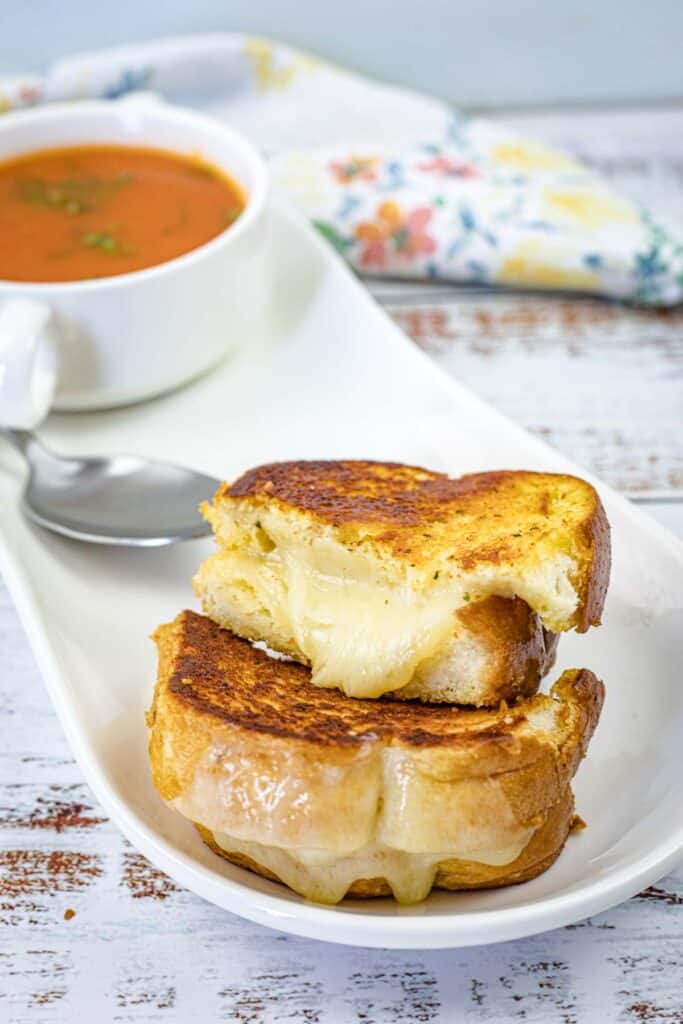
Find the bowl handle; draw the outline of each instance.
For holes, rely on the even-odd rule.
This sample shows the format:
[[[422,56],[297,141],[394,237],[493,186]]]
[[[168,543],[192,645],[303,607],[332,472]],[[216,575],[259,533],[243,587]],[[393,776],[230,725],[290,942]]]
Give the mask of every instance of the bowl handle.
[[[58,364],[54,324],[50,307],[46,303],[21,298],[9,300],[0,306],[0,427],[32,431],[47,415],[51,406],[57,380]]]

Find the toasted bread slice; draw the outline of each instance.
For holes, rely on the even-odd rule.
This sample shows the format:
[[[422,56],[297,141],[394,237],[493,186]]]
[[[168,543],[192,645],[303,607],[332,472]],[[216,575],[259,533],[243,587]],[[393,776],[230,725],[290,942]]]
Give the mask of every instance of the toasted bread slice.
[[[610,568],[609,526],[593,486],[575,477],[527,472],[485,473],[456,479],[408,466],[365,462],[299,462],[263,466],[224,486],[202,510],[214,528],[219,550],[200,567],[194,584],[207,615],[245,638],[260,639],[312,668],[312,682],[360,697],[376,697],[390,691],[403,691],[400,695],[484,706],[534,689],[550,659],[540,652],[541,631],[584,630],[600,621]],[[519,645],[519,636],[536,636],[538,642]],[[469,605],[479,605],[479,615],[462,615]],[[520,603],[524,602],[526,618],[520,630]],[[504,598],[491,613],[490,597]]]
[[[524,702],[487,711],[391,700],[363,701],[311,686],[309,670],[297,663],[272,657],[197,613],[187,611],[155,633],[160,658],[157,685],[149,716],[151,773],[162,798],[203,829],[228,857],[277,876],[300,894],[325,902],[337,902],[347,892],[373,894],[390,890],[404,903],[422,899],[434,884],[449,888],[503,884],[528,878],[544,869],[560,851],[569,829],[572,807],[569,785],[597,723],[603,699],[603,685],[587,670],[566,671],[548,696],[538,695]]]
[[[387,696],[397,699],[419,699],[426,702],[438,702],[485,707],[495,706],[502,701],[531,696],[537,692],[541,680],[554,664],[559,636],[544,629],[538,616],[520,598],[504,598],[492,596],[466,605],[454,612],[454,627],[452,636],[434,655],[418,665],[409,683],[396,690],[387,692]]]

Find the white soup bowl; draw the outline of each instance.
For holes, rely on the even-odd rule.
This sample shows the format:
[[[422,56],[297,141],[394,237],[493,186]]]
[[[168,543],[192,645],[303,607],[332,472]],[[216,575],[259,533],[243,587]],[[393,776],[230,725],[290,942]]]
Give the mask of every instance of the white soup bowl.
[[[208,242],[172,260],[142,270],[109,277],[58,283],[29,283],[0,280],[0,306],[18,299],[46,305],[50,313],[50,336],[56,340],[58,372],[54,407],[60,410],[96,409],[129,403],[163,393],[205,372],[238,346],[246,345],[267,291],[264,277],[267,234],[267,169],[256,149],[246,139],[209,117],[158,101],[89,101],[55,105],[7,115],[0,120],[0,161],[48,148],[96,144],[148,146],[203,159],[223,171],[244,189],[247,205],[235,223]]]

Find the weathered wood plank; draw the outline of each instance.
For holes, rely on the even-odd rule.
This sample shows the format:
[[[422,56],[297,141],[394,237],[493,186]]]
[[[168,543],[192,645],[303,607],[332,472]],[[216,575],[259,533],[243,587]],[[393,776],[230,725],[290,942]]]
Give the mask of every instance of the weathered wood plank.
[[[490,403],[616,487],[626,492],[675,491],[683,495],[683,446],[680,441],[683,418],[683,309],[655,312],[637,310],[585,298],[564,298],[499,293],[482,295],[470,289],[456,297],[450,288],[447,299],[387,307],[397,323],[446,370]],[[386,287],[379,294],[391,303]]]

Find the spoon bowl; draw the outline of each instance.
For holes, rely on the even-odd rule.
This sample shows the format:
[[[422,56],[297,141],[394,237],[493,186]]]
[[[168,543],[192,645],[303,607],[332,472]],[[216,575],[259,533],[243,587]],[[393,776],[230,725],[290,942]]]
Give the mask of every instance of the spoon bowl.
[[[22,500],[23,511],[29,519],[43,527],[71,538],[92,543],[144,547],[162,546],[209,535],[212,530],[199,514],[199,504],[212,496],[220,482],[214,478],[170,463],[124,455],[109,457],[63,457],[47,449],[32,432],[20,430],[1,430],[2,435],[23,453],[29,464],[29,474]]]

